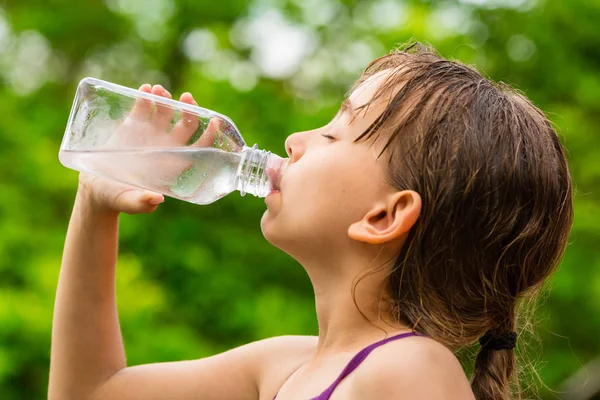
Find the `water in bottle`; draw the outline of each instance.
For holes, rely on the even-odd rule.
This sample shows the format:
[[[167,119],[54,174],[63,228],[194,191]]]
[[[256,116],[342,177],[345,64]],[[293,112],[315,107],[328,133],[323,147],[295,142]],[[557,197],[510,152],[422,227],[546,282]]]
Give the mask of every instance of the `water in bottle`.
[[[228,117],[207,109],[91,78],[85,78],[79,84],[59,154],[60,162],[67,167],[141,188],[159,192],[167,196],[198,204],[209,204],[236,190],[262,197],[277,189],[280,177],[287,164],[287,160],[269,152],[258,149],[256,145],[251,148],[246,145],[238,129]],[[168,125],[151,116],[161,112],[172,116]]]

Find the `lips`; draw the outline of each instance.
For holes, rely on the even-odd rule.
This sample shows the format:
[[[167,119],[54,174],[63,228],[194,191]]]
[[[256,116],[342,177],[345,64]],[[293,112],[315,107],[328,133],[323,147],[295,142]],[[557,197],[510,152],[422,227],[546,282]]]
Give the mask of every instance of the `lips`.
[[[271,190],[274,191],[278,191],[280,190],[279,183],[279,176],[275,170],[271,168],[267,168],[265,172],[271,184]]]

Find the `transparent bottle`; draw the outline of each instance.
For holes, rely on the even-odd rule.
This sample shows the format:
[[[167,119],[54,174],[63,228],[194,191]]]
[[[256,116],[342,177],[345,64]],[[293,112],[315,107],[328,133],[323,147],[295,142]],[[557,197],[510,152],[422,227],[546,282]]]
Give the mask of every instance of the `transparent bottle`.
[[[111,179],[196,204],[209,204],[236,190],[243,196],[246,192],[261,198],[278,191],[280,177],[287,165],[287,160],[269,152],[258,149],[256,144],[252,147],[248,147],[234,123],[226,116],[207,109],[92,78],[85,78],[79,84],[59,153],[60,162],[66,167]]]

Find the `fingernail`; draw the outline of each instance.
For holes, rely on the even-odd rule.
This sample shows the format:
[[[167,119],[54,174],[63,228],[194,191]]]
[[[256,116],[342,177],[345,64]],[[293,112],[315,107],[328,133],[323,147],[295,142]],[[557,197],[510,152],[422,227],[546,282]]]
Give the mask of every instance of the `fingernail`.
[[[149,200],[149,204],[153,205],[157,205],[163,203],[164,201],[164,197],[163,199],[159,198],[153,198]]]

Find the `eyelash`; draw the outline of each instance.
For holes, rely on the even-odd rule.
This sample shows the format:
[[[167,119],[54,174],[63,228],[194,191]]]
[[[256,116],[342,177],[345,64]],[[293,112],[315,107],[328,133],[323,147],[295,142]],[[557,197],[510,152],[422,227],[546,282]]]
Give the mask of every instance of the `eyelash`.
[[[324,134],[320,135],[330,140],[335,140],[335,138],[330,135],[329,135]]]

